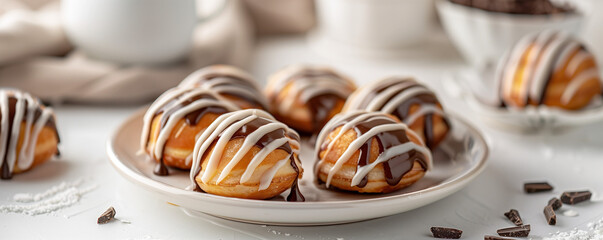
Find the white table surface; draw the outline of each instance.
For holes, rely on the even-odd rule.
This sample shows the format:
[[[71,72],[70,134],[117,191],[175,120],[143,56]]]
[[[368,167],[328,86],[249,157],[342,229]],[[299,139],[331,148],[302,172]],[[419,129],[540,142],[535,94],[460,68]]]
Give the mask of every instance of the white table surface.
[[[440,37],[400,56],[382,56],[378,58],[359,57],[346,53],[322,52],[308,45],[304,36],[260,38],[250,70],[262,82],[270,73],[290,63],[322,63],[329,64],[355,78],[359,84],[393,74],[412,75],[427,84],[439,94],[446,108],[468,119],[482,131],[490,144],[491,152],[486,170],[463,190],[433,204],[408,212],[370,221],[340,225],[316,227],[287,227],[255,225],[229,221],[207,216],[188,216],[180,208],[154,198],[151,194],[124,179],[114,171],[105,153],[106,141],[114,129],[140,106],[118,107],[78,106],[71,105],[55,107],[62,141],[61,146],[62,158],[47,163],[25,174],[17,175],[11,181],[0,181],[0,204],[9,204],[14,194],[24,192],[35,193],[43,191],[63,181],[85,180],[84,185],[96,185],[97,189],[83,196],[79,204],[50,215],[29,216],[17,214],[0,214],[0,239],[311,239],[432,239],[429,230],[430,226],[445,226],[463,229],[463,239],[482,239],[485,234],[496,235],[496,229],[512,226],[502,214],[512,208],[518,209],[525,222],[532,225],[531,237],[537,240],[551,232],[571,230],[575,227],[584,227],[586,223],[603,217],[603,174],[603,122],[563,131],[525,134],[500,130],[484,125],[462,101],[446,96],[440,82],[442,76],[463,66],[463,61],[445,39]],[[589,189],[595,193],[593,202],[563,207],[577,211],[580,216],[568,217],[558,214],[557,226],[546,225],[542,210],[548,200],[566,190]],[[523,193],[523,182],[546,179],[555,187],[554,192],[528,195]],[[132,222],[128,224],[115,221],[105,225],[96,225],[96,219],[109,205],[116,208],[118,218]]]

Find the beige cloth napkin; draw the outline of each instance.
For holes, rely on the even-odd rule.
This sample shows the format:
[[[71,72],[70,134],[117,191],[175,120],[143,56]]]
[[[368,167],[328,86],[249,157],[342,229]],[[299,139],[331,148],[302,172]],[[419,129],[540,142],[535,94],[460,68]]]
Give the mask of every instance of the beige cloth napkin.
[[[245,0],[245,3],[253,20],[256,30],[260,34],[272,34],[295,33],[302,33],[308,31],[315,25],[314,6],[314,0]]]
[[[0,66],[1,66],[33,56],[40,55],[53,55],[64,54],[71,49],[71,45],[67,41],[61,28],[58,10],[58,4],[54,3],[47,4],[43,7],[37,10],[25,2],[10,0],[2,0],[0,3]]]
[[[76,50],[70,51],[72,47],[61,28],[59,13],[59,2],[55,0],[0,0],[0,87],[13,87],[27,91],[45,100],[55,103],[69,102],[88,103],[139,103],[151,100],[167,89],[176,85],[189,73],[201,67],[211,64],[219,63],[245,67],[253,50],[255,26],[268,33],[303,32],[313,25],[313,9],[311,0],[290,0],[291,6],[275,0],[231,0],[222,14],[198,27],[193,34],[194,45],[188,60],[171,66],[153,68],[141,66],[122,66],[89,58]],[[263,1],[290,12],[284,15],[282,11],[271,11],[262,6]]]

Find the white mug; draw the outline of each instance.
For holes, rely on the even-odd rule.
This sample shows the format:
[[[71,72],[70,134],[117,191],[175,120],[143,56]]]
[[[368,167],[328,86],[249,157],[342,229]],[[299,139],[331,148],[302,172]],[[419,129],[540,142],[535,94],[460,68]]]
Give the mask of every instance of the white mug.
[[[89,57],[121,64],[161,65],[176,62],[184,58],[192,48],[192,33],[199,20],[197,14],[195,0],[179,0],[175,1],[165,0],[62,0],[61,10],[63,25],[67,36],[74,45]]]
[[[390,49],[410,46],[422,42],[434,25],[435,13],[432,0],[316,0],[317,8],[318,26],[320,34],[333,42],[370,49]]]

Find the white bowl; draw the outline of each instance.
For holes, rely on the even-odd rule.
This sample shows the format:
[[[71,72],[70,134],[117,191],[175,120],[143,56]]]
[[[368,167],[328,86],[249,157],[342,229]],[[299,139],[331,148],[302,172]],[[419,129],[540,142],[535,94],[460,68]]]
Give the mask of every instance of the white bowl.
[[[460,52],[471,65],[479,68],[483,68],[495,66],[501,56],[517,41],[522,37],[530,33],[542,31],[546,29],[553,29],[567,32],[577,36],[580,30],[584,17],[579,12],[569,13],[564,13],[549,15],[525,15],[491,12],[475,8],[452,3],[447,0],[438,0],[436,4],[443,26],[454,44]]]

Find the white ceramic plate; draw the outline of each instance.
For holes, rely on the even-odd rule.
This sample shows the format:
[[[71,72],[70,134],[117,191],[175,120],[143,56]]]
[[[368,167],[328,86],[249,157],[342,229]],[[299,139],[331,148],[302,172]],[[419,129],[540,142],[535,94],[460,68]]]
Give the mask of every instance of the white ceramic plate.
[[[288,192],[271,200],[250,200],[225,197],[184,190],[190,183],[188,172],[171,170],[171,175],[165,177],[157,176],[152,173],[154,163],[144,156],[137,155],[142,124],[142,117],[145,110],[141,110],[124,122],[115,132],[109,141],[107,150],[111,163],[122,176],[134,183],[156,194],[159,198],[187,209],[238,221],[276,225],[324,225],[359,221],[387,216],[411,210],[426,205],[443,198],[459,190],[471,181],[484,169],[488,153],[488,147],[482,136],[464,121],[451,116],[452,131],[439,149],[434,152],[434,170],[428,172],[426,176],[410,187],[388,194],[358,194],[328,190],[322,185],[315,184],[310,166],[313,166],[312,148],[307,141],[303,142],[301,158],[305,171],[304,177],[300,182],[300,189],[306,198],[306,202],[287,202],[282,199]]]
[[[481,117],[488,123],[497,127],[525,131],[529,131],[545,129],[565,128],[579,126],[599,121],[603,121],[603,99],[597,98],[588,106],[581,110],[571,111],[543,106],[534,107],[530,107],[523,109],[510,109],[497,107],[497,99],[498,95],[494,86],[491,86],[494,81],[487,81],[489,73],[480,74],[475,70],[467,69],[448,74],[442,81],[447,93],[456,97],[463,98],[468,105]]]

